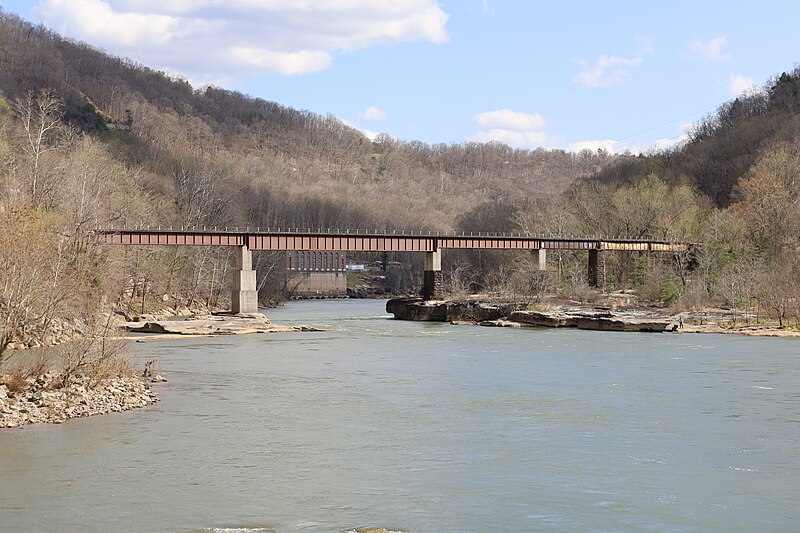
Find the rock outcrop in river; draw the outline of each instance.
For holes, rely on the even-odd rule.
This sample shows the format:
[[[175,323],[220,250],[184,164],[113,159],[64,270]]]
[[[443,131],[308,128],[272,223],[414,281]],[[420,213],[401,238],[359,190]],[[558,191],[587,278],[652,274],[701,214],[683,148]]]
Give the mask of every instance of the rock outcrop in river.
[[[513,304],[492,304],[476,302],[427,301],[417,298],[390,299],[386,305],[387,312],[394,314],[396,318],[404,320],[466,322],[488,326],[523,327],[569,327],[591,330],[643,332],[662,332],[672,327],[675,322],[672,317],[625,314],[612,315],[607,311],[598,311],[579,309],[554,309],[550,311],[531,311],[522,309],[523,305]]]
[[[577,312],[571,312],[558,310],[549,312],[529,311],[517,311],[508,316],[507,321],[533,327],[571,327],[590,330],[642,332],[662,332],[668,329],[674,321],[668,317],[661,318],[657,317],[612,316],[607,313]]]
[[[461,322],[469,322],[476,323],[503,318],[523,307],[518,304],[492,304],[480,302],[425,301],[419,298],[400,298],[388,300],[386,307],[387,312],[394,314],[397,319],[420,321]]]
[[[217,314],[197,316],[191,316],[183,320],[156,320],[144,322],[127,322],[122,325],[130,332],[182,335],[221,335],[307,331],[319,331],[319,329],[309,326],[289,326],[274,324],[264,315],[260,313],[242,313],[238,314]]]

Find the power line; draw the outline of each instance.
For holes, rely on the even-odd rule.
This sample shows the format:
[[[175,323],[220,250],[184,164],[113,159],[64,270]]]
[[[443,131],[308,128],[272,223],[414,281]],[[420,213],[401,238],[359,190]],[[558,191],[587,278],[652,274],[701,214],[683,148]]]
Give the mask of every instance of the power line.
[[[702,113],[706,113],[718,107],[715,104],[714,106],[686,114],[679,117],[659,124],[654,126],[643,129],[622,137],[613,140],[616,142],[622,141],[641,134],[655,130],[674,123],[679,122],[688,118]]]

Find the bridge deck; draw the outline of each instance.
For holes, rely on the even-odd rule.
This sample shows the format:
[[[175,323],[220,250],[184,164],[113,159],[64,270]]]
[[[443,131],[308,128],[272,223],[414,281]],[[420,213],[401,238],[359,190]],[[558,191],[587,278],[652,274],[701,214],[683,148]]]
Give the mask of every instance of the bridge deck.
[[[685,252],[692,247],[691,243],[669,241],[600,237],[550,237],[521,234],[406,232],[315,230],[229,229],[122,229],[99,229],[95,231],[102,243],[113,245],[190,245],[213,246],[246,246],[251,250],[290,251],[365,251],[430,252],[444,248],[479,249],[524,249],[535,250],[546,249]]]

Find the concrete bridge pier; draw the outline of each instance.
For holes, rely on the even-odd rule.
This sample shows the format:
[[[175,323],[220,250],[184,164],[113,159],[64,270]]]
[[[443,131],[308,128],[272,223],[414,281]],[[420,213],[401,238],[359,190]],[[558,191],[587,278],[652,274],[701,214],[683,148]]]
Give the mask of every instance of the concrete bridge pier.
[[[236,269],[233,273],[233,285],[231,297],[231,311],[234,313],[258,313],[258,294],[256,288],[256,272],[252,267],[252,251],[246,246],[238,246],[236,250]]]
[[[426,252],[425,261],[422,296],[424,300],[435,300],[441,298],[441,285],[442,281],[441,262],[441,249],[437,249],[432,252]]]
[[[591,287],[596,288],[604,288],[606,281],[606,274],[605,255],[602,250],[596,249],[589,249],[588,268],[588,282]]]
[[[533,263],[538,271],[547,271],[546,249],[535,249],[531,251],[531,259]]]

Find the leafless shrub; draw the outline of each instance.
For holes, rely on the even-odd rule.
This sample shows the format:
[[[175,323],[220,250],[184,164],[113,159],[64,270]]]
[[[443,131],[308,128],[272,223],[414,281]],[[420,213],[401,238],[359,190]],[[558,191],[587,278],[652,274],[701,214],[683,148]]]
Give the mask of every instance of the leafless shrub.
[[[463,263],[459,263],[451,266],[442,272],[442,292],[450,296],[463,296],[471,293],[474,284],[476,280],[476,274],[469,264]]]
[[[5,385],[10,392],[19,393],[29,388],[32,380],[48,371],[48,364],[44,358],[38,358],[34,360],[17,364],[10,368],[8,372],[4,374],[0,374],[0,385]]]
[[[580,264],[573,264],[569,269],[567,274],[566,295],[568,298],[579,301],[583,303],[590,301],[592,294],[592,290],[588,283],[586,273]]]
[[[514,272],[509,281],[515,303],[516,302],[522,303],[527,306],[533,305],[540,302],[544,294],[548,291],[550,286],[548,272],[526,269],[522,269]]]
[[[127,343],[125,339],[111,337],[111,315],[91,322],[84,333],[83,337],[75,341],[58,347],[59,357],[61,364],[60,378],[63,384],[67,384],[72,377],[83,376],[89,377],[94,385],[101,381],[113,377],[135,375],[134,366],[127,356]]]

